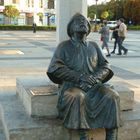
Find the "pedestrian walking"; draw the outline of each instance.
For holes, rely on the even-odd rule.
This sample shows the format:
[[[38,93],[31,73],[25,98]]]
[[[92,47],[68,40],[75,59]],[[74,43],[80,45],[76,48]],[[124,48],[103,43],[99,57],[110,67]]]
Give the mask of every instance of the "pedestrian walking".
[[[33,32],[34,33],[36,33],[36,23],[34,22],[32,26]]]
[[[118,40],[119,52],[117,55],[122,55],[122,49],[124,52],[123,54],[126,55],[128,51],[128,49],[126,49],[123,45],[123,41],[124,41],[126,37],[127,27],[124,22],[124,19],[122,18],[120,18],[119,21],[118,36]]]
[[[112,52],[111,53],[111,54],[115,54],[115,52],[118,42],[118,31],[119,25],[117,25],[113,30],[111,38],[111,40],[114,39],[114,47]]]
[[[111,56],[109,49],[108,43],[109,41],[109,27],[107,27],[107,21],[104,21],[103,24],[103,26],[99,32],[100,33],[101,33],[102,47],[103,50],[105,46],[106,49],[108,54],[106,55],[107,57]]]

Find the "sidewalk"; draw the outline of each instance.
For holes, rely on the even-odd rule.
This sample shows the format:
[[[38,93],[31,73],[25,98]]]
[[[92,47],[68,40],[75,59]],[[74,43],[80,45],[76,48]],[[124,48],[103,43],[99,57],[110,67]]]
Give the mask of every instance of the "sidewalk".
[[[16,78],[16,76],[34,74],[42,75],[46,75],[46,71],[50,60],[56,47],[56,33],[54,32],[37,31],[36,34],[33,34],[32,31],[1,31],[0,38],[1,38],[0,45],[0,74],[1,78],[5,78],[5,77],[9,78],[12,77]],[[116,76],[121,79],[135,85],[139,86],[140,84],[140,46],[139,48],[140,41],[139,32],[130,31],[129,33],[128,31],[128,36],[125,41],[124,44],[128,49],[129,51],[127,56],[122,56],[112,55],[108,60],[112,66],[112,67],[115,72],[115,76]],[[88,40],[96,41],[98,45],[101,46],[100,35],[101,34],[96,33],[92,33],[88,36]],[[113,47],[113,41],[110,41],[109,44],[111,51]],[[106,53],[105,49],[103,53]]]
[[[56,47],[56,42],[55,38],[56,34],[55,32],[38,32],[35,34],[32,33],[32,31],[1,31],[0,38],[0,84],[0,103],[7,112],[3,115],[5,115],[6,122],[9,127],[9,131],[14,130],[13,134],[16,136],[16,133],[19,131],[18,139],[20,139],[20,130],[25,136],[28,132],[30,137],[34,136],[33,133],[39,132],[44,132],[44,127],[41,126],[44,124],[38,124],[26,114],[21,102],[17,100],[16,95],[16,77],[26,76],[27,78],[30,76],[35,77],[44,76],[45,78],[48,65]],[[139,119],[140,113],[140,80],[140,47],[139,49],[140,38],[134,38],[136,32],[130,32],[129,35],[130,38],[126,39],[125,43],[128,47],[129,51],[127,56],[118,56],[114,55],[109,58],[107,58],[110,63],[113,70],[115,74],[111,81],[112,83],[117,82],[120,84],[124,84],[135,91],[135,100],[134,111],[126,112],[124,114],[128,121],[131,121],[127,124],[126,122],[126,128],[124,133],[130,132],[130,128],[132,129],[129,135],[138,136],[139,139],[139,131],[138,134],[133,133],[133,131],[139,130],[140,118]],[[100,47],[101,43],[99,39],[100,35],[97,33],[92,33],[88,36],[88,40],[96,41]],[[1,122],[0,123],[0,140],[5,140],[3,129]],[[22,130],[26,125],[29,126],[26,132],[24,128],[22,132]],[[113,42],[108,43],[112,50]],[[0,122],[1,121],[4,117],[0,118]],[[1,114],[1,106],[0,109],[0,116]],[[132,120],[134,123],[131,124]],[[20,129],[17,130],[18,126]],[[10,115],[8,114],[10,110]],[[31,124],[33,120],[33,124],[29,125]],[[15,130],[17,132],[14,134]],[[36,132],[33,131],[37,130]]]

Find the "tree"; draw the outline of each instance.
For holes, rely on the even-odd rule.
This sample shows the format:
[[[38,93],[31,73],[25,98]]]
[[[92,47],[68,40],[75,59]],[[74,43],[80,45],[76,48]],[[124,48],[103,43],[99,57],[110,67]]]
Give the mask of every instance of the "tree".
[[[135,24],[140,24],[140,0],[110,0],[110,1],[106,3],[98,4],[97,7],[95,6],[97,5],[93,5],[88,8],[88,13],[89,17],[93,17],[93,12],[95,15],[96,11],[96,8],[97,8],[97,12],[98,18],[104,18],[103,14],[105,10],[106,11],[107,11],[109,15],[108,18],[110,20],[116,20],[122,17],[126,19],[127,21],[131,21],[130,20]]]
[[[39,20],[42,24],[43,20],[43,14],[44,13],[40,12],[36,14],[39,16]]]
[[[133,17],[135,24],[140,24],[140,1],[139,0],[135,0],[134,3],[134,8],[133,6],[134,10],[133,13]]]
[[[139,19],[140,13],[140,4],[139,0],[126,0],[124,7],[124,16],[126,17],[127,21],[131,20],[134,24],[140,24],[140,17]]]
[[[92,19],[96,18],[95,17],[95,13],[98,19],[99,18],[100,18],[103,11],[105,11],[105,5],[104,4],[100,4],[99,6],[98,4],[96,8],[96,5],[89,6],[88,9],[88,17],[90,17]],[[96,12],[96,10],[97,10],[97,11]]]
[[[108,11],[104,11],[101,15],[102,20],[103,19],[107,19],[109,15]]]
[[[90,19],[94,19],[95,17],[96,9],[95,11],[95,6],[93,5],[91,6],[89,6],[88,9],[88,17],[90,17]]]
[[[3,11],[4,15],[7,16],[11,21],[11,17],[14,21],[15,19],[15,18],[19,16],[19,14],[20,14],[18,9],[14,6],[10,5],[5,6],[5,9]]]

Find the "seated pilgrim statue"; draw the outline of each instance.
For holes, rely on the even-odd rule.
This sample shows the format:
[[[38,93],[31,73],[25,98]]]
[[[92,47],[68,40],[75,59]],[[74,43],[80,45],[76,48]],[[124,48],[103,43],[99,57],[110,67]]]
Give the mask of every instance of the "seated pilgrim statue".
[[[120,125],[120,113],[119,115],[120,110],[119,103],[120,101],[118,93],[111,88],[112,87],[105,83],[110,80],[113,75],[113,71],[112,71],[106,58],[99,47],[95,42],[85,40],[90,32],[90,25],[86,18],[82,14],[77,13],[72,17],[67,26],[67,33],[70,39],[65,41],[61,42],[58,46],[50,63],[47,73],[48,76],[54,83],[59,84],[59,97],[57,106],[59,114],[59,116],[65,128],[70,129],[79,130],[80,140],[88,140],[87,131],[91,129],[101,128],[105,128],[106,136],[106,140],[118,140],[117,136],[118,132],[118,128]]]

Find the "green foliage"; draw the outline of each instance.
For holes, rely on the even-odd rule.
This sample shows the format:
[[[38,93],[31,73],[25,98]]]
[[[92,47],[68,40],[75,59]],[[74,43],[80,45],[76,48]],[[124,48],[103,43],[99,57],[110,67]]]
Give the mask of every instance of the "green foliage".
[[[40,12],[36,14],[40,17],[43,17],[43,14],[44,13]]]
[[[32,30],[32,26],[31,25],[27,26],[23,26],[11,25],[0,25],[0,30]],[[54,26],[37,26],[37,30],[41,30],[44,31],[42,30],[47,31],[55,31],[56,29],[56,27]]]
[[[104,11],[101,15],[102,20],[103,19],[107,19],[109,15],[108,11]]]
[[[99,24],[97,25],[92,25],[91,28],[91,32],[98,32],[101,27],[101,25]]]
[[[96,12],[95,7],[96,6],[92,6],[88,7],[88,17],[90,17],[90,19],[94,19],[95,17]]]
[[[108,12],[109,14],[108,18],[109,20],[113,19],[114,15],[114,13],[110,10]]]
[[[135,25],[137,26],[128,26],[128,30],[140,30],[140,25]]]
[[[17,7],[10,5],[5,6],[5,9],[3,11],[4,15],[10,18],[14,18],[18,17],[20,13],[19,13],[18,9],[15,8]]]
[[[140,24],[140,1],[138,0],[126,0],[124,6],[124,15],[127,20],[131,20],[135,23],[133,24]]]
[[[93,14],[91,13],[97,13],[97,18],[106,18],[103,16],[103,12],[108,11],[109,14],[108,19],[111,20],[116,20],[120,18],[121,17],[125,18],[127,24],[130,19],[135,25],[136,25],[140,24],[140,0],[111,0],[108,2],[103,4],[93,5],[88,8],[88,15],[89,17],[93,17]]]

